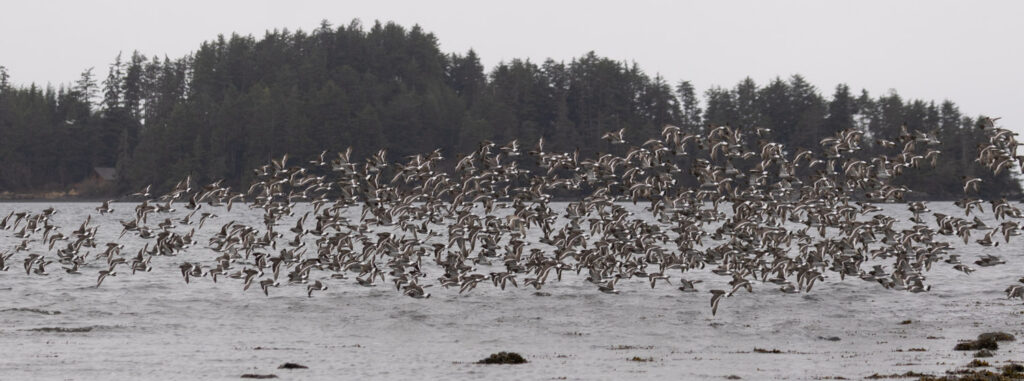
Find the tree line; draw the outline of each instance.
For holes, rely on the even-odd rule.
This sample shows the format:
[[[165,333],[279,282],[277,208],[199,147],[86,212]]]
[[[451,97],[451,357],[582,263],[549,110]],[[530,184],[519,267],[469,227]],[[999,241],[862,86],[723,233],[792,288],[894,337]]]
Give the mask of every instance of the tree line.
[[[669,123],[694,133],[722,124],[741,129],[770,128],[766,139],[785,143],[788,149],[820,149],[818,141],[846,129],[861,129],[871,141],[896,138],[902,128],[934,134],[942,143],[938,166],[906,174],[901,180],[934,200],[957,198],[962,194],[962,176],[982,176],[987,196],[1020,195],[1021,187],[1009,172],[993,177],[973,160],[985,135],[975,126],[979,118],[962,113],[955,103],[903,99],[894,91],[876,96],[839,84],[828,97],[799,74],[759,84],[747,77],[732,87],[713,87],[700,94],[689,81],[671,83],[659,75],[650,76],[635,63],[614,61],[591,52],[567,62],[511,59],[486,72],[475,52],[443,53],[435,36],[419,28],[379,22],[367,29],[357,20],[338,28],[325,21],[312,31],[269,30],[263,37],[233,35],[202,43],[194,53],[176,59],[145,56],[135,51],[130,57],[117,56],[102,80],[89,68],[73,84],[45,87],[12,85],[6,69],[0,70],[0,191],[34,192],[79,187],[95,167],[115,167],[119,176],[115,184],[96,192],[121,195],[149,184],[165,189],[187,174],[202,183],[219,179],[240,189],[254,179],[252,169],[286,153],[308,159],[324,151],[342,151],[351,146],[357,159],[385,147],[393,160],[438,149],[448,158],[475,149],[482,139],[502,143],[515,139],[530,146],[543,136],[546,148],[592,155],[614,148],[599,138],[606,132],[626,128],[626,139],[638,145]],[[865,149],[865,154],[880,152],[881,146]]]

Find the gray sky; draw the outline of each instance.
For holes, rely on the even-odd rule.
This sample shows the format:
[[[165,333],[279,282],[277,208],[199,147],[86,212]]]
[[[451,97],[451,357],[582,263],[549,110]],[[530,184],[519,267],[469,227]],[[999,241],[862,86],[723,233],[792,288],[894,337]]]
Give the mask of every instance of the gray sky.
[[[801,73],[828,97],[838,83],[848,83],[856,92],[863,88],[875,96],[895,88],[905,99],[954,100],[966,114],[1002,116],[1001,125],[1024,132],[1024,34],[1024,1],[727,1],[498,1],[213,1],[4,1],[0,24],[0,64],[7,67],[14,83],[70,83],[89,66],[102,78],[119,51],[178,57],[195,50],[202,41],[233,32],[261,36],[266,29],[280,28],[312,30],[325,18],[337,26],[359,17],[367,27],[375,20],[392,21],[408,26],[418,24],[437,35],[443,52],[476,50],[488,69],[499,61],[517,58],[569,60],[591,50],[609,58],[636,61],[648,74],[660,74],[672,83],[690,79],[701,92],[712,85],[732,86],[748,75],[762,85],[774,77]]]

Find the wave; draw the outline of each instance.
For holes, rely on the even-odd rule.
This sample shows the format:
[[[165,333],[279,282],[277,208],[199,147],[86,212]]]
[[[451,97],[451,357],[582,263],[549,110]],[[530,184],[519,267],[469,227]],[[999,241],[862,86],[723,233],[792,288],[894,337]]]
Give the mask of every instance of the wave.
[[[94,330],[99,330],[116,328],[120,328],[119,326],[91,325],[92,326],[72,327],[42,327],[26,329],[22,331],[53,333],[83,333],[90,332]]]
[[[88,326],[84,327],[73,327],[69,328],[61,327],[42,327],[38,328],[26,329],[26,331],[39,332],[69,333],[79,333],[88,332],[92,331],[94,327]]]
[[[8,308],[6,309],[0,310],[0,312],[25,312],[36,313],[46,315],[58,315],[63,312],[54,310],[53,311],[40,309],[36,308]]]

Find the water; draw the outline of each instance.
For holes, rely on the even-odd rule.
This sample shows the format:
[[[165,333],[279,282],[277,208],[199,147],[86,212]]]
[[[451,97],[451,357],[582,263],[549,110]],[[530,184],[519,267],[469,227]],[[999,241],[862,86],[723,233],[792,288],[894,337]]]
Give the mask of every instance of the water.
[[[784,294],[770,284],[756,284],[754,294],[744,292],[722,300],[717,316],[711,316],[709,288],[722,288],[727,280],[705,270],[687,272],[685,278],[704,280],[692,294],[661,283],[653,291],[645,279],[623,280],[619,296],[600,293],[581,276],[567,272],[562,282],[549,282],[542,290],[551,296],[537,296],[532,288],[498,290],[485,282],[468,294],[437,286],[438,268],[427,266],[430,300],[404,297],[388,282],[367,289],[350,280],[326,280],[330,288],[307,299],[304,285],[275,287],[266,298],[256,285],[243,293],[240,280],[223,278],[216,284],[206,277],[185,285],[177,266],[185,261],[208,261],[219,255],[202,244],[229,220],[260,227],[261,215],[238,205],[230,214],[222,210],[196,234],[199,245],[176,257],[153,257],[153,272],[131,275],[126,265],[96,289],[97,263],[82,268],[83,275],[66,274],[56,262],[47,267],[50,276],[27,276],[21,267],[25,252],[14,255],[10,270],[0,274],[0,380],[59,379],[90,380],[133,379],[237,379],[244,374],[274,374],[284,379],[567,379],[571,380],[672,379],[720,379],[732,375],[748,379],[861,378],[870,375],[908,372],[940,373],[969,363],[972,352],[953,352],[955,343],[988,331],[1004,331],[1024,337],[1024,307],[1019,300],[1007,300],[1002,290],[1024,275],[1020,239],[992,248],[958,245],[954,252],[970,265],[981,253],[999,255],[1008,263],[965,275],[940,262],[927,275],[932,291],[918,294],[889,290],[859,279],[831,279],[816,284],[812,293]],[[60,203],[52,220],[67,235],[91,214],[99,228],[97,244],[116,240],[122,229],[117,220],[130,218],[134,204],[114,204],[114,215],[98,216],[93,203]],[[513,366],[478,365],[474,362],[500,350],[522,353],[530,363]],[[1019,359],[1019,342],[1003,343],[990,364]],[[0,204],[4,216],[11,210],[39,212],[50,204]],[[126,246],[123,252],[129,259],[146,242],[130,234],[121,240]],[[13,248],[19,241],[11,231],[0,232],[0,248]],[[938,213],[959,214],[950,203],[929,203]],[[905,206],[889,205],[886,213],[906,217]],[[285,362],[301,363],[310,369],[276,369]],[[166,217],[179,213],[150,216],[150,226]],[[754,353],[755,348],[783,351],[778,354]],[[37,241],[30,252],[46,252]],[[628,361],[634,357],[652,361]]]

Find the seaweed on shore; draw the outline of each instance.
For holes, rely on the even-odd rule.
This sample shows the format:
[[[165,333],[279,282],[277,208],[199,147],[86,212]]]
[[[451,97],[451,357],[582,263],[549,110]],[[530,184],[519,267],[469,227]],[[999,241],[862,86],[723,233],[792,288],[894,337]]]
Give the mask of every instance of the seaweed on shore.
[[[983,367],[987,367],[991,366],[987,361],[975,359],[969,363],[965,366],[970,368]]]
[[[646,346],[624,345],[617,345],[609,348],[611,350],[631,350],[640,349],[644,350],[648,349],[652,349],[655,347],[650,345]]]
[[[982,349],[975,353],[974,356],[976,358],[984,358],[993,357],[994,353],[991,351],[986,349]]]
[[[908,371],[900,375],[896,373],[892,374],[883,374],[875,373],[869,376],[865,377],[865,379],[882,379],[905,378],[913,378],[918,377],[922,379],[932,376],[924,373],[915,372],[911,371]]]
[[[1012,363],[999,368],[1001,372],[995,372],[988,370],[981,370],[961,369],[953,371],[947,371],[947,375],[943,376],[935,376],[927,375],[920,378],[921,381],[999,381],[1024,380],[1024,365]]]

